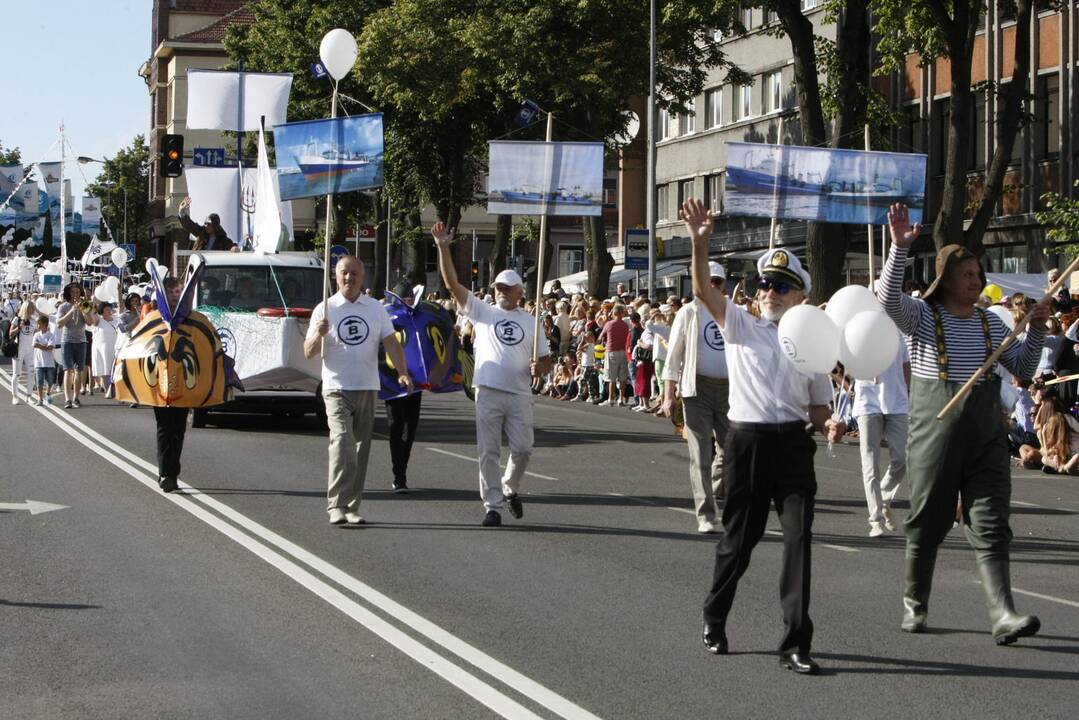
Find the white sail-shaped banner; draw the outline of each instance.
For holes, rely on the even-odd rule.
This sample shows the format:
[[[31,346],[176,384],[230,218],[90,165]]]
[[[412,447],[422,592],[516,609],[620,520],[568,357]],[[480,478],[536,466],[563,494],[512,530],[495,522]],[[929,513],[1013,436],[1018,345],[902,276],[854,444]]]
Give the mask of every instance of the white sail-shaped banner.
[[[190,211],[191,216],[195,221],[201,224],[210,213],[218,213],[222,227],[232,236],[240,218],[240,173],[234,168],[186,167],[184,173],[187,183],[188,193],[192,200]],[[292,241],[292,211],[291,202],[286,201],[279,204],[281,223],[288,233],[288,242]],[[244,187],[257,188],[257,170],[253,168],[244,168],[243,173]],[[242,248],[244,244],[244,237],[230,238]],[[248,233],[246,221],[242,232]]]
[[[287,108],[292,82],[292,74],[235,72],[189,69],[187,75],[187,128],[238,131],[257,131],[260,126],[260,118],[265,116],[267,128],[287,122]]]

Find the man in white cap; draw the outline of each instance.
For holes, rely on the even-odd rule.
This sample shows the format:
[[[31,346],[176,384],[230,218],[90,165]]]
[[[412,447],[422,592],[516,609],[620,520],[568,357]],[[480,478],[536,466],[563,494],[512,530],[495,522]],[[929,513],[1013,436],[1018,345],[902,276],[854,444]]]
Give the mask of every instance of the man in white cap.
[[[725,343],[716,321],[700,302],[692,301],[679,310],[672,325],[667,358],[662,377],[665,387],[662,413],[670,418],[678,394],[684,402],[685,433],[690,457],[690,481],[700,533],[715,533],[718,526],[718,511],[715,495],[719,492],[722,480],[723,448],[728,428],[729,390]],[[710,285],[721,292],[725,292],[725,270],[718,262],[709,262]]]
[[[723,334],[730,381],[730,424],[725,444],[723,486],[725,502],[722,519],[724,533],[717,545],[712,585],[703,607],[703,643],[709,651],[720,656],[728,652],[726,626],[739,580],[748,567],[752,552],[765,531],[770,507],[774,504],[782,531],[783,553],[780,590],[785,629],[779,648],[781,666],[801,674],[818,674],[819,668],[809,655],[814,628],[808,614],[811,580],[810,546],[816,488],[813,460],[817,445],[805,430],[808,421],[834,439],[847,431],[842,422],[830,419],[831,382],[826,374],[802,375],[784,355],[779,345],[777,324],[786,311],[803,302],[811,280],[794,254],[784,249],[769,250],[758,262],[759,281],[755,295],[762,313],[760,319],[740,309],[710,283],[707,257],[714,218],[699,199],[688,199],[680,210],[692,240],[692,274],[694,295],[709,311]]]
[[[438,249],[439,267],[444,284],[456,300],[460,313],[472,321],[474,336],[474,376],[480,493],[486,510],[482,525],[489,528],[501,525],[501,509],[505,501],[514,518],[523,518],[523,505],[519,495],[520,484],[530,458],[533,444],[533,397],[530,378],[544,375],[552,369],[548,342],[535,343],[535,318],[520,308],[525,289],[520,276],[512,270],[503,270],[494,278],[495,305],[491,306],[478,300],[458,279],[450,252],[455,232],[440,221],[431,230]],[[507,436],[510,454],[505,474],[500,473],[501,437],[504,431]]]

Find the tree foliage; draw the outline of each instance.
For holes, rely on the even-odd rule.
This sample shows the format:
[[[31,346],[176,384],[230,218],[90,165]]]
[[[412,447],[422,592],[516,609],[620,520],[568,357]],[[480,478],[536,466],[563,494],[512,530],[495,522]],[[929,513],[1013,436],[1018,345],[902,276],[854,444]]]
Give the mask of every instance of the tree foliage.
[[[126,241],[136,243],[138,256],[145,257],[152,255],[153,251],[150,245],[149,176],[150,163],[149,149],[142,134],[134,136],[130,145],[121,149],[111,158],[107,158],[99,174],[86,188],[86,195],[102,199],[102,214],[105,222],[111,230],[111,237],[118,243],[124,242],[125,218],[125,190],[126,194]],[[107,235],[103,228],[100,236],[104,239]]]
[[[21,164],[21,152],[18,147],[10,148],[5,148],[0,141],[0,165],[10,165]],[[4,198],[0,198],[1,203]]]

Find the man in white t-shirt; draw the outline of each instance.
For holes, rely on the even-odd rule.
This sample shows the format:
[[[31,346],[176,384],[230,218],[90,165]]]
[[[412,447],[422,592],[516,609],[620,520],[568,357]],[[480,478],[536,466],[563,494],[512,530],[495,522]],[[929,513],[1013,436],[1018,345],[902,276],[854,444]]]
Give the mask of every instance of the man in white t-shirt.
[[[380,386],[378,366],[380,340],[399,372],[398,382],[411,393],[414,385],[407,371],[406,359],[386,309],[376,300],[362,294],[365,269],[362,261],[353,256],[344,256],[337,263],[335,274],[339,291],[314,309],[304,346],[305,357],[313,358],[322,353],[322,389],[329,427],[328,500],[329,523],[333,525],[357,525],[365,523],[358,509],[365,482],[378,391]]]
[[[531,454],[533,443],[533,399],[530,378],[544,375],[552,370],[548,342],[535,343],[535,318],[519,308],[525,290],[520,277],[515,271],[503,270],[495,279],[495,306],[480,302],[459,280],[449,251],[455,232],[439,222],[432,229],[439,256],[439,266],[443,281],[457,302],[460,314],[469,318],[474,326],[474,383],[476,394],[476,421],[480,490],[486,511],[483,527],[501,526],[501,509],[505,501],[515,519],[523,517],[523,507],[518,491]],[[508,440],[510,458],[504,475],[500,473],[501,437],[504,431]]]

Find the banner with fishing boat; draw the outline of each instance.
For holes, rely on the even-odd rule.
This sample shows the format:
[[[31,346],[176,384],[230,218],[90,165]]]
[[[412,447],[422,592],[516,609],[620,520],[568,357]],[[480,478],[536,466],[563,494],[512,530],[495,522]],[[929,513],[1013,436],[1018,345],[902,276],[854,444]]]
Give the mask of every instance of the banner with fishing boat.
[[[727,151],[724,210],[728,215],[839,223],[887,225],[887,210],[892,203],[903,202],[909,207],[911,223],[921,223],[925,204],[927,155],[749,143],[728,142]]]
[[[576,142],[490,141],[489,146],[488,207],[489,214],[583,216],[601,215],[603,196],[603,169],[604,147],[602,143]]]
[[[343,118],[298,122],[279,125],[273,129],[278,181],[281,200],[287,200],[382,187],[384,181],[383,166],[384,142],[382,113],[373,113]]]

